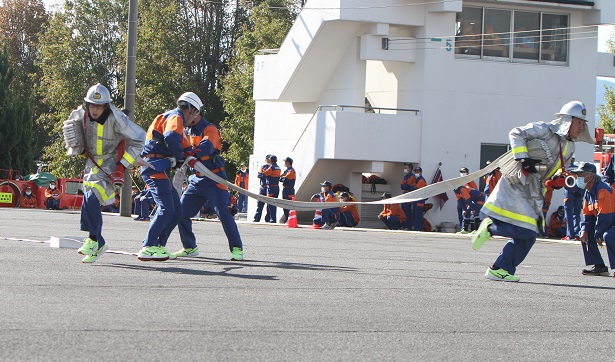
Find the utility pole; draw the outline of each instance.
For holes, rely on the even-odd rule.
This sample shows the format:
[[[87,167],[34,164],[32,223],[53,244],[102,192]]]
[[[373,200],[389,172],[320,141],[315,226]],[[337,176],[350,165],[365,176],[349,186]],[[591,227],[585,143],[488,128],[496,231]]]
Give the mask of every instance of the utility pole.
[[[125,96],[124,109],[130,111],[129,116],[133,122],[135,118],[136,76],[136,57],[137,35],[138,0],[129,0],[129,14],[127,36],[128,34],[128,42],[126,60]],[[132,185],[132,180],[128,172],[124,171],[124,177],[125,185],[122,189],[121,194],[120,215],[130,217],[132,212],[132,199],[131,195]]]

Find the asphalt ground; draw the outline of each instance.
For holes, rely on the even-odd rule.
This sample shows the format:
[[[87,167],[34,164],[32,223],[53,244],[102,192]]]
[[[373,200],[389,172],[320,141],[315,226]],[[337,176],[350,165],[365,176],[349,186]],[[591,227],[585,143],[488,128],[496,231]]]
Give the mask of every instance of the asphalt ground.
[[[615,277],[589,277],[580,275],[584,265],[580,245],[538,241],[518,272],[519,284],[484,280],[484,272],[503,247],[505,239],[489,240],[479,252],[472,251],[469,237],[449,234],[404,232],[357,229],[316,230],[305,227],[294,229],[265,224],[239,223],[246,261],[229,261],[230,253],[221,225],[216,221],[195,222],[201,256],[162,262],[140,262],[135,256],[149,224],[114,215],[104,215],[104,234],[111,250],[92,265],[83,264],[75,249],[51,248],[47,242],[51,236],[85,236],[79,229],[78,212],[12,209],[0,209],[0,361],[165,361],[169,360],[240,361],[582,361],[611,360],[615,343]],[[170,251],[181,249],[176,230],[168,244]]]

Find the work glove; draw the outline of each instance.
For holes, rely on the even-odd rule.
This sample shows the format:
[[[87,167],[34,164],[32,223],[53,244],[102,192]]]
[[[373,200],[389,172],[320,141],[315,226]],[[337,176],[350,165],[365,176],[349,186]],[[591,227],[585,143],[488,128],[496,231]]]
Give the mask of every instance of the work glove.
[[[522,167],[523,170],[527,173],[536,173],[539,171],[536,169],[536,165],[540,163],[540,160],[536,160],[529,158],[525,158],[527,159],[522,159],[520,160]]]

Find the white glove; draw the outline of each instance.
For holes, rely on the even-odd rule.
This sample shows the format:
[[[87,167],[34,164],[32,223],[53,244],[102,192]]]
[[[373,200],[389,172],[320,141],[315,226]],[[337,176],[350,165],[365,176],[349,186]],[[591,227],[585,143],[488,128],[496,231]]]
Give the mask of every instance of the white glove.
[[[142,201],[146,200],[146,196],[142,196],[138,199],[141,201]]]
[[[183,184],[186,179],[186,175],[185,166],[184,164],[183,166],[176,170],[173,179],[173,185],[175,189],[176,189],[178,193],[181,193]]]
[[[76,121],[70,119],[63,122],[62,130],[65,142],[65,148],[68,150],[67,153],[68,156],[75,156],[83,153],[84,139],[83,132]]]

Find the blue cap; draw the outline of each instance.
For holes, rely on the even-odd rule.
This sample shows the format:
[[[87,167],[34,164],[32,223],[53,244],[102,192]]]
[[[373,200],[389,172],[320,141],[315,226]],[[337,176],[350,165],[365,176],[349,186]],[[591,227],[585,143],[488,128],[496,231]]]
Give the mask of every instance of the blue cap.
[[[579,173],[584,172],[588,172],[596,174],[597,172],[596,166],[592,163],[586,162],[579,162],[569,169],[569,171],[576,174]]]

